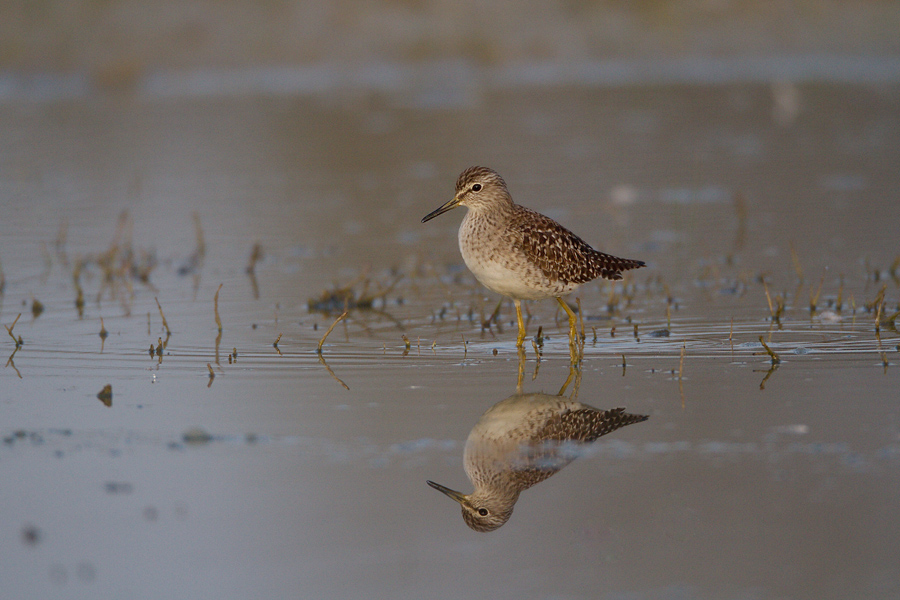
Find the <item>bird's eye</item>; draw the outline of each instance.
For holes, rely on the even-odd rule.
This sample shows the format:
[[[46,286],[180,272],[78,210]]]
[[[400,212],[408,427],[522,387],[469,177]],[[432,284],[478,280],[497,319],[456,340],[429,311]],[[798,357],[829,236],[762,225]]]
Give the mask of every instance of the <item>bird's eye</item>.
[[[478,192],[482,190],[482,184],[478,183],[477,183],[473,185],[471,189],[475,192]]]
[[[479,508],[478,510],[478,514],[483,517],[488,515],[489,513],[489,511],[485,508]]]

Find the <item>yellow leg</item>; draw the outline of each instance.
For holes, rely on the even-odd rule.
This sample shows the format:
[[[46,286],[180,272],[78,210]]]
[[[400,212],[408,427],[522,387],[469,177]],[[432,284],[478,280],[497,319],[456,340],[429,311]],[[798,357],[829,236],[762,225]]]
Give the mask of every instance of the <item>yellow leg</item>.
[[[526,330],[522,315],[521,306],[521,301],[514,298],[514,304],[515,306],[518,324],[517,348],[523,347],[523,343],[526,335]]]
[[[561,297],[556,297],[558,302],[568,315],[569,325],[569,331],[570,343],[575,343],[577,340],[577,318],[574,312],[569,307]]]

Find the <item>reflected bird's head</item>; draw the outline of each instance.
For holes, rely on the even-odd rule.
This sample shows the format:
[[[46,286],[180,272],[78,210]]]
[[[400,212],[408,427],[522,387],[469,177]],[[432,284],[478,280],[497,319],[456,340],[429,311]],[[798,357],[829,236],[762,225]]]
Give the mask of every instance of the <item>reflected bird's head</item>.
[[[511,516],[518,493],[509,498],[494,495],[490,496],[476,493],[466,495],[429,480],[428,485],[450,497],[461,505],[463,519],[470,528],[479,532],[486,532],[493,531],[504,525]]]

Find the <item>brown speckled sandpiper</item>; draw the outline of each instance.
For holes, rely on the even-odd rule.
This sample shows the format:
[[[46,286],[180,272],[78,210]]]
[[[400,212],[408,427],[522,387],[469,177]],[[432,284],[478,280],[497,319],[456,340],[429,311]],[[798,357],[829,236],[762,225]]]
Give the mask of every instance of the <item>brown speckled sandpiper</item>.
[[[517,347],[522,347],[526,333],[521,311],[521,301],[555,298],[568,315],[570,341],[576,340],[576,315],[560,297],[574,291],[579,285],[599,277],[619,281],[622,271],[645,266],[643,261],[620,258],[597,251],[577,236],[550,218],[514,203],[502,178],[492,169],[476,166],[464,170],[457,179],[455,197],[423,218],[423,223],[460,205],[469,209],[459,228],[459,247],[466,266],[485,287],[514,300],[518,324]]]

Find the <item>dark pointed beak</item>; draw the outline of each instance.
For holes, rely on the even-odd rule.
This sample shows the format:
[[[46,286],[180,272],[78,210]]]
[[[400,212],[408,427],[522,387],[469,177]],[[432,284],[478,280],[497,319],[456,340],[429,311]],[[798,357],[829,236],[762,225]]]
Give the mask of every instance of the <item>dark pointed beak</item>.
[[[424,223],[442,214],[451,210],[459,205],[460,199],[461,198],[455,197],[435,210],[424,217],[421,222]]]
[[[427,480],[427,484],[433,488],[443,493],[454,500],[461,504],[467,504],[467,500],[465,496],[461,493],[429,480]]]

